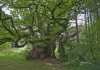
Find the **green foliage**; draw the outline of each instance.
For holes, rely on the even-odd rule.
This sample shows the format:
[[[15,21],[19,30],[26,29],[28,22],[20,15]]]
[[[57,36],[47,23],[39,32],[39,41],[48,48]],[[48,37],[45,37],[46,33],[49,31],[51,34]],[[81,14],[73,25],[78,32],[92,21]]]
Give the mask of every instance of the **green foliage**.
[[[14,52],[10,49],[6,49],[0,52],[0,56],[15,56],[19,53],[18,52]]]
[[[36,44],[35,42],[35,47],[45,47],[45,43],[41,42],[37,42]]]
[[[100,28],[99,23],[100,21],[97,22],[93,24],[88,26],[89,30],[88,31],[86,30],[82,31],[84,32],[79,35],[82,35],[82,39],[81,37],[80,42],[78,42],[77,44],[76,39],[70,39],[67,44],[68,49],[67,47],[66,52],[66,53],[68,56],[68,61],[65,62],[64,65],[66,68],[71,68],[73,70],[98,70],[100,69],[99,65],[100,67],[100,62],[99,64],[100,60],[100,53],[99,48],[100,50],[100,45],[99,43],[100,39],[98,39],[100,35],[100,31],[99,28],[100,30],[99,26]]]
[[[63,0],[64,1],[58,0],[40,0],[32,1],[22,0],[18,0],[14,1],[5,0],[0,2],[4,6],[0,8],[2,9],[4,7],[8,7],[6,8],[11,9],[10,11],[13,21],[13,26],[15,26],[16,30],[12,27],[12,24],[9,19],[5,20],[6,21],[5,25],[8,29],[9,30],[16,35],[11,35],[6,29],[2,29],[0,33],[0,40],[2,38],[7,38],[5,37],[11,38],[11,39],[10,43],[13,39],[14,42],[20,38],[21,36],[21,39],[25,40],[27,42],[36,42],[41,40],[42,41],[48,37],[52,38],[50,40],[56,39],[58,38],[54,38],[61,33],[66,29],[67,29],[67,24],[68,26],[69,17],[71,18],[70,19],[74,17],[71,17],[70,16],[72,15],[68,14],[72,12],[70,12],[73,7],[73,6],[77,6],[75,5],[79,3],[75,3],[79,1],[75,0],[76,1],[71,0],[69,1]],[[37,34],[38,32],[41,36],[44,32],[44,36],[46,37],[40,38],[39,38]],[[52,21],[54,23],[49,23]],[[7,16],[7,14],[4,15]],[[3,25],[1,24],[0,24],[1,26]],[[2,34],[1,34],[2,32],[4,33]]]
[[[66,67],[71,69],[74,70],[100,70],[100,66],[99,68],[100,64],[96,64],[88,62],[84,62],[82,63],[81,61],[80,65],[77,60],[73,60],[65,63]]]
[[[67,68],[73,69],[78,67],[79,65],[79,59],[77,58],[73,58],[75,59],[71,59],[66,62],[62,65],[66,66],[64,67]]]
[[[28,53],[32,50],[29,48],[25,50],[18,53],[17,52],[17,56],[21,56],[26,57],[30,54]]]
[[[7,42],[1,45],[0,46],[0,51],[2,51],[10,48],[10,44],[11,43]]]
[[[85,63],[81,65],[77,68],[75,69],[73,70],[100,70],[100,65],[92,63]]]
[[[5,49],[1,51],[0,52],[0,56],[17,56],[20,57],[18,56],[25,57],[26,57],[30,51],[31,49],[30,48],[25,50],[21,50],[18,48],[8,48],[10,49]]]

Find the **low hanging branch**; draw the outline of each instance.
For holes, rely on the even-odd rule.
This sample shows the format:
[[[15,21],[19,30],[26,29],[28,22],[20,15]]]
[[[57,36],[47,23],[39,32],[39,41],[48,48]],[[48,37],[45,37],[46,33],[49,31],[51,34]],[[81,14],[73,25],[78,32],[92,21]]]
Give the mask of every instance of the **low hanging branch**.
[[[20,37],[15,41],[14,45],[15,43],[14,47],[18,47],[19,48],[24,46],[28,43],[26,42],[22,43],[24,44],[19,45],[19,43],[21,39]]]
[[[19,48],[24,46],[28,43],[26,42],[20,45],[17,43],[19,42],[15,43],[15,47],[18,47]]]
[[[6,27],[4,23],[5,23],[6,20],[9,20],[9,17],[3,19],[2,16],[2,15],[6,15],[5,14],[2,10],[2,7],[0,5],[0,20],[2,23],[2,25],[4,28],[5,29],[12,35],[14,36],[14,34],[10,29]]]
[[[12,41],[12,39],[10,38],[3,38],[1,39],[0,40],[0,45],[10,41]]]
[[[3,27],[8,31],[11,35],[16,36],[13,32],[14,31],[12,31],[8,28],[7,27],[5,24],[6,19],[7,20],[10,20],[11,21],[11,25],[14,29],[16,32],[19,38],[20,36],[20,35],[18,31],[14,25],[12,17],[6,17],[8,18],[1,19]]]
[[[7,31],[13,36],[17,36],[18,38],[15,43],[15,45],[17,45],[18,47],[17,43],[18,45],[18,41],[22,38],[21,37],[18,31],[14,25],[12,17],[10,16],[3,18],[1,17],[6,15],[2,10],[0,7],[0,20],[2,23],[3,28]],[[11,22],[12,29],[13,27],[14,29],[17,34],[17,35],[12,31],[11,31],[9,27],[7,27],[5,23],[7,20],[10,20]],[[6,42],[11,41],[11,38],[3,38],[5,39],[0,39],[2,41],[1,45],[2,44]],[[23,45],[19,45],[22,46],[26,45],[26,44],[25,42]]]
[[[15,35],[10,29],[6,27],[3,20],[2,19],[2,24],[5,30],[6,29],[11,35],[15,36]]]
[[[20,35],[14,25],[13,20],[11,16],[7,15],[9,17],[2,18],[2,16],[5,16],[6,14],[3,12],[1,6],[0,8],[0,21],[2,21],[2,25],[4,28],[5,29],[12,35],[14,36],[16,35],[12,32],[14,31],[12,31],[8,28],[7,27],[5,24],[6,21],[9,20],[11,21],[11,25],[14,29],[20,38]]]

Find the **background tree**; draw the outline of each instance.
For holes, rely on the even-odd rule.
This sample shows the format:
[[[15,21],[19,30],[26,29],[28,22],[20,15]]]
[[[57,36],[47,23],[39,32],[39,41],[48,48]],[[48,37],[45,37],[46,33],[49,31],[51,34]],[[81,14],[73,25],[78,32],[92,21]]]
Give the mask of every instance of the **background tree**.
[[[66,52],[68,56],[68,61],[64,64],[65,66],[73,69],[74,70],[94,70],[94,69],[98,70],[100,69],[99,64],[100,66],[99,61],[100,63],[100,56],[95,54],[99,54],[99,51],[96,49],[99,49],[99,43],[98,45],[97,40],[100,41],[96,38],[99,36],[99,31],[96,29],[99,27],[99,23],[100,21],[95,19],[99,19],[99,14],[97,14],[99,12],[97,12],[99,8],[99,4],[100,2],[97,0],[96,1],[92,0],[93,1],[89,0],[88,1],[84,1],[84,3],[80,6],[82,6],[82,10],[80,9],[82,12],[84,9],[84,13],[83,11],[85,19],[83,20],[85,20],[85,24],[83,25],[82,26],[83,30],[82,33],[79,34],[79,40],[80,40],[77,45],[76,42],[73,42],[73,39],[69,39],[67,44],[66,44],[68,47],[66,51]],[[98,15],[98,17],[96,16]],[[80,27],[79,25],[78,27]]]

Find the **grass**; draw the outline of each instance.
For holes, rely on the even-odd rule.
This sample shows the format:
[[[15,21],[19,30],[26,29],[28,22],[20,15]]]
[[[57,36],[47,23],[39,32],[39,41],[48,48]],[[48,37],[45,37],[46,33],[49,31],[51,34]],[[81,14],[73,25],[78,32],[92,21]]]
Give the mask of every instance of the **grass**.
[[[67,70],[62,67],[56,67],[51,65],[47,65],[43,63],[37,63],[32,61],[31,63],[31,61],[27,61],[24,57],[15,55],[16,56],[0,56],[0,70]]]

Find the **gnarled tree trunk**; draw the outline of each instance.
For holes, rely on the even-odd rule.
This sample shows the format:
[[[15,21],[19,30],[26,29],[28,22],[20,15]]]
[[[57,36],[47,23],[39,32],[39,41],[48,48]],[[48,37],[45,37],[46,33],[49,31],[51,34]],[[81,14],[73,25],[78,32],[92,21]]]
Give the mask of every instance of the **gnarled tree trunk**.
[[[36,47],[35,47],[30,51],[28,56],[26,58],[31,60],[38,59],[43,59],[47,57],[55,57],[55,52],[54,54],[55,49],[55,45],[53,44],[51,44],[47,46],[41,46],[43,45]]]
[[[46,57],[45,48],[46,47],[36,47],[32,49],[29,53],[29,55],[25,58],[29,59],[33,59],[31,60],[38,59],[44,59]]]

